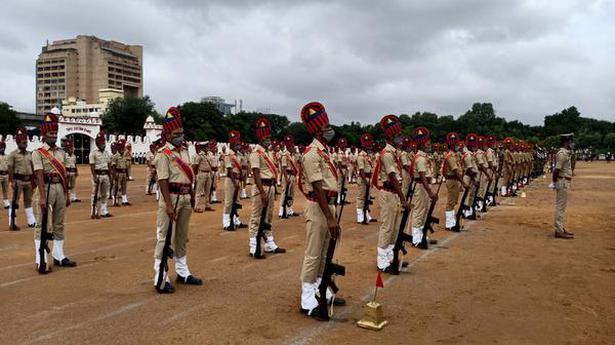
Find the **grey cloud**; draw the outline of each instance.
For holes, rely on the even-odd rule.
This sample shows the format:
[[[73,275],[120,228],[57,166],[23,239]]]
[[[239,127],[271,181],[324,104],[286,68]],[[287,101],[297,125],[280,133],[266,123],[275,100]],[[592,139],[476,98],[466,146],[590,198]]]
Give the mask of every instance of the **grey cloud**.
[[[6,81],[0,87],[0,98],[24,110],[34,109],[33,63],[45,39],[58,39],[87,34],[144,46],[144,72],[145,90],[163,111],[166,106],[214,94],[231,100],[242,98],[246,107],[253,109],[266,107],[297,120],[298,110],[305,101],[322,100],[337,123],[353,120],[375,124],[382,114],[432,111],[441,114],[462,114],[474,101],[492,101],[500,114],[534,124],[542,122],[542,117],[575,103],[585,115],[615,120],[614,71],[615,24],[610,20],[615,14],[613,4],[606,1],[569,0],[552,2],[472,0],[401,1],[251,1],[247,0],[229,1],[127,1],[93,2],[12,0],[0,16],[7,29],[0,34],[0,70]]]

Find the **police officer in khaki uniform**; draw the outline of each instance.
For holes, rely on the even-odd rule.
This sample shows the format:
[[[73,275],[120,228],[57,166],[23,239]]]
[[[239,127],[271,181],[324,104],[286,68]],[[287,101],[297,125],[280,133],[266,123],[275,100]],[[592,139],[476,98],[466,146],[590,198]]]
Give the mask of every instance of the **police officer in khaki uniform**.
[[[252,189],[252,207],[249,225],[249,252],[252,257],[257,258],[265,258],[261,253],[256,253],[257,239],[257,235],[261,219],[261,215],[263,207],[267,207],[264,223],[271,225],[273,213],[275,193],[275,186],[278,179],[279,172],[275,165],[274,157],[263,148],[271,146],[271,124],[268,118],[258,118],[255,130],[259,143],[254,146],[249,158],[250,166],[255,182]],[[274,240],[272,229],[269,227],[265,232],[266,242],[263,250],[268,253],[286,253],[285,249],[278,247]]]
[[[146,153],[145,158],[146,169],[145,192],[146,195],[152,195],[152,188],[156,189],[156,185],[155,168],[152,164],[156,151],[156,144],[153,143],[149,145],[149,152]]]
[[[175,106],[168,109],[163,119],[163,134],[166,138],[166,144],[158,150],[153,162],[156,167],[157,176],[162,196],[158,202],[157,223],[157,239],[155,249],[154,271],[155,269],[154,285],[159,293],[171,293],[175,291],[168,276],[166,268],[160,266],[170,220],[174,220],[173,235],[173,245],[169,244],[173,249],[177,282],[182,284],[195,285],[202,285],[202,280],[192,275],[187,264],[187,248],[189,225],[195,200],[193,191],[194,173],[190,165],[189,151],[184,147],[185,141],[182,121],[180,112]],[[162,280],[158,285],[159,274],[163,269]]]
[[[67,185],[68,179],[65,163],[65,153],[56,146],[58,129],[58,118],[56,114],[48,113],[44,117],[41,127],[43,146],[32,153],[32,161],[34,172],[36,176],[35,180],[39,191],[39,202],[40,208],[38,224],[35,230],[35,246],[36,266],[38,271],[43,274],[51,271],[51,266],[46,257],[47,253],[44,251],[45,260],[41,263],[39,250],[41,243],[41,228],[42,220],[40,218],[45,207],[49,209],[48,217],[50,217],[46,231],[52,234],[53,242],[53,249],[52,253],[54,266],[73,267],[78,264],[64,255],[64,226],[65,208],[70,205]],[[39,270],[39,265],[46,264],[43,268]],[[51,247],[47,241],[46,246]]]
[[[566,230],[565,223],[565,212],[567,204],[568,195],[573,175],[571,158],[573,145],[573,133],[560,134],[561,147],[557,153],[555,159],[555,165],[552,176],[552,182],[550,187],[556,190],[555,207],[555,218],[554,222],[555,238],[574,239],[574,234]]]
[[[2,188],[3,206],[6,210],[10,207],[10,202],[8,198],[9,187],[8,164],[8,158],[5,154],[6,145],[4,141],[0,139],[0,187]]]
[[[430,203],[430,199],[437,201],[438,196],[430,184],[434,181],[434,167],[428,155],[431,151],[430,134],[429,130],[424,127],[417,127],[413,132],[413,138],[418,150],[415,155],[412,165],[413,167],[412,172],[415,185],[414,193],[412,201],[412,238],[413,246],[418,247],[422,241],[423,235],[422,231],[425,224]]]
[[[368,133],[364,133],[360,138],[362,149],[358,154],[356,161],[357,161],[358,176],[357,184],[356,209],[357,219],[357,223],[364,224],[377,221],[378,220],[372,218],[369,212],[369,204],[366,212],[364,213],[365,203],[371,203],[371,196],[372,192],[371,187],[368,194],[367,188],[371,183],[373,168],[373,160],[371,155],[373,152],[373,136]]]
[[[206,144],[202,143],[197,143],[196,145],[197,155],[195,155],[192,165],[193,170],[197,173],[195,192],[195,208],[194,212],[201,213],[205,211],[214,211],[210,203],[210,191],[212,183],[212,165],[207,153]]]
[[[224,199],[223,222],[223,229],[233,231],[237,228],[242,228],[247,227],[241,223],[241,222],[238,214],[234,214],[231,220],[231,213],[233,205],[239,203],[240,196],[239,194],[241,178],[241,164],[237,155],[237,153],[241,148],[241,139],[240,132],[232,129],[228,134],[229,148],[224,156],[224,167],[226,171],[224,185]],[[232,223],[234,226],[230,227]]]
[[[17,188],[16,203],[17,204],[21,194],[23,196],[24,210],[26,215],[28,227],[32,228],[36,226],[36,220],[32,207],[33,185],[34,182],[31,156],[31,152],[27,150],[28,142],[27,132],[25,128],[18,128],[14,137],[18,148],[9,155],[8,162],[9,182],[13,188]],[[16,224],[12,224],[11,230],[18,230],[20,229]],[[9,208],[9,226],[11,221],[11,208]],[[15,219],[17,218],[15,212]]]
[[[209,140],[209,151],[208,156],[210,159],[212,170],[212,185],[210,195],[211,195],[210,200],[211,204],[220,203],[217,197],[217,185],[219,176],[219,172],[220,160],[221,157],[218,151],[217,141],[214,139]]]
[[[335,133],[329,124],[328,116],[323,105],[317,102],[312,102],[307,104],[302,108],[301,115],[302,120],[308,131],[314,138],[312,142],[306,149],[300,165],[301,169],[299,176],[299,188],[306,198],[306,202],[303,214],[306,220],[306,245],[300,278],[302,285],[301,304],[300,311],[309,316],[322,320],[317,300],[318,292],[325,266],[326,257],[330,239],[338,239],[340,229],[336,219],[336,205],[338,186],[338,174],[326,145],[333,140]],[[344,305],[346,301],[337,297],[332,301],[336,305]],[[328,288],[326,298],[330,301],[333,295]]]
[[[106,150],[106,142],[105,133],[101,131],[96,135],[95,142],[97,149],[92,151],[89,156],[89,160],[92,177],[92,202],[96,196],[96,203],[93,207],[91,215],[91,219],[97,219],[101,217],[109,217],[113,216],[109,213],[107,204],[110,190],[110,182],[112,171],[110,154]],[[98,195],[95,196],[96,188],[98,184]]]
[[[486,149],[485,153],[486,159],[490,170],[493,174],[491,184],[489,190],[487,191],[490,195],[485,202],[491,207],[497,206],[496,205],[495,201],[491,195],[497,195],[498,192],[497,187],[499,178],[501,173],[498,169],[499,164],[498,157],[495,150],[496,141],[496,137],[493,135],[487,135],[485,145],[487,149]]]
[[[463,188],[468,188],[468,186],[463,180],[463,170],[460,159],[458,154],[460,150],[460,136],[454,132],[447,133],[446,143],[449,149],[444,159],[442,175],[446,178],[447,198],[447,202],[445,212],[445,230],[453,230],[457,224],[455,208],[459,201],[459,196]]]
[[[394,115],[386,115],[381,119],[380,124],[386,138],[386,145],[379,155],[375,167],[372,179],[372,183],[379,191],[378,200],[380,207],[380,214],[381,224],[379,230],[379,234],[377,248],[377,268],[384,272],[390,273],[392,268],[391,263],[394,257],[394,246],[398,233],[401,221],[401,215],[402,207],[406,208],[409,207],[406,197],[401,188],[401,163],[398,158],[395,146],[400,144],[402,140],[400,134],[402,129],[400,119]]]
[[[116,144],[117,154],[113,156],[111,164],[115,176],[116,182],[116,195],[121,195],[122,199],[121,201],[121,205],[126,206],[132,205],[128,202],[127,191],[127,184],[129,175],[128,170],[130,163],[128,158],[125,153],[126,143],[125,139],[119,139]],[[120,201],[115,199],[115,205],[120,205]],[[114,197],[114,199],[118,197]]]
[[[293,157],[294,143],[294,138],[290,135],[285,135],[284,142],[285,149],[282,153],[281,160],[282,184],[282,188],[279,211],[279,217],[283,218],[285,208],[286,210],[286,216],[298,216],[300,215],[295,213],[293,208],[294,200],[294,192],[296,181],[296,176],[298,171],[294,156]],[[285,206],[283,203],[287,192],[288,194],[288,199]]]
[[[76,155],[74,153],[74,143],[71,139],[67,139],[64,143],[65,160],[65,164],[67,172],[67,186],[69,191],[69,195],[71,203],[76,202],[81,202],[81,200],[77,197],[76,192],[76,180],[79,175],[77,165],[76,163],[77,159]]]
[[[483,149],[486,144],[486,138],[483,136],[478,136],[477,149],[475,153],[475,157],[480,173],[480,177],[478,193],[478,199],[476,203],[476,211],[481,212],[486,212],[487,209],[485,201],[485,197],[487,190],[488,185],[492,182],[492,174],[488,160],[485,152]]]
[[[512,138],[508,137],[503,140],[504,149],[503,154],[503,167],[501,191],[500,191],[502,196],[512,196],[512,186],[514,175],[514,158],[511,149],[513,145],[514,141]]]
[[[463,218],[471,220],[475,220],[477,219],[474,207],[475,194],[480,183],[480,171],[474,153],[477,149],[478,141],[478,136],[474,133],[470,133],[466,135],[465,145],[463,155],[464,177],[464,181],[469,187],[468,196],[466,201],[464,204]]]

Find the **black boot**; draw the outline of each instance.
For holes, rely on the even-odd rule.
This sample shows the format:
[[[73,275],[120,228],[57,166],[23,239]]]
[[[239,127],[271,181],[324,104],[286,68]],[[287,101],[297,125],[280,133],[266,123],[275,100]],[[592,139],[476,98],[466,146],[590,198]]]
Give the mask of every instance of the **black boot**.
[[[178,274],[176,280],[179,284],[180,283],[188,285],[202,285],[203,283],[204,282],[200,279],[191,275],[184,277]]]
[[[175,292],[175,290],[173,286],[169,282],[165,282],[163,286],[164,287],[158,288],[156,286],[156,291],[161,294],[171,294]]]
[[[76,262],[69,259],[69,258],[66,257],[60,261],[56,259],[54,259],[54,265],[64,267],[76,267],[77,265],[77,263]]]

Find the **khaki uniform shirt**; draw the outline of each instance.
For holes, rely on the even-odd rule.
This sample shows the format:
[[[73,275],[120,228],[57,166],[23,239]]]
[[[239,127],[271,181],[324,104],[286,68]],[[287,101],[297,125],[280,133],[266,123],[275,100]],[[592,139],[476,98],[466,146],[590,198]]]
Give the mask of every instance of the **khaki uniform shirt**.
[[[224,157],[224,166],[225,170],[230,168],[232,172],[236,174],[240,174],[241,172],[241,164],[239,159],[234,151],[229,149],[227,153]]]
[[[398,180],[401,180],[401,169],[399,160],[397,158],[397,150],[391,145],[387,143],[381,154],[380,163],[380,169],[378,179],[381,183],[387,182],[389,174],[394,172]]]
[[[482,168],[486,169],[489,167],[487,161],[485,154],[485,152],[479,149],[479,150],[476,151],[474,155],[476,160],[477,165]]]
[[[572,170],[571,151],[564,148],[560,148],[556,155],[555,165],[555,169],[560,169],[558,178],[565,178],[572,179]]]
[[[19,150],[15,150],[9,155],[8,160],[8,165],[12,170],[14,174],[29,175],[33,175],[32,164],[32,152],[26,150],[23,155]]]
[[[420,174],[419,173],[423,172],[427,178],[432,177],[433,173],[431,166],[430,160],[426,153],[420,150],[416,154],[414,159],[413,176],[415,178],[419,178]]]
[[[512,173],[514,165],[514,157],[510,150],[509,149],[505,149],[503,156],[504,171],[508,173]]]
[[[257,144],[254,147],[249,157],[250,167],[251,169],[258,168],[260,169],[260,177],[266,179],[273,179],[277,178],[277,169],[273,158],[270,153],[266,152],[262,146]],[[267,163],[265,156],[270,159]],[[270,164],[272,165],[270,168]]]
[[[464,148],[463,160],[463,164],[466,171],[469,170],[477,174],[479,173],[478,167],[477,167],[475,159],[471,151],[470,151],[466,148]]]
[[[93,163],[95,169],[98,170],[107,170],[109,169],[109,165],[111,161],[111,157],[109,153],[106,151],[101,151],[98,149],[96,149],[90,153],[89,158],[90,165],[92,165]]]
[[[307,193],[313,191],[312,183],[321,181],[323,189],[330,192],[337,192],[339,188],[335,175],[331,168],[334,163],[326,148],[315,138],[307,148],[306,151],[302,158],[302,174],[303,190]],[[325,157],[318,153],[319,150],[323,152]]]
[[[0,171],[4,171],[4,172],[8,171],[8,158],[7,156],[3,154],[4,155],[0,155]]]
[[[150,151],[151,152],[147,152],[145,157],[146,163],[149,166],[151,166],[155,156],[155,153],[153,153]]]
[[[65,152],[65,167],[68,168],[76,168],[76,162],[77,158],[75,154],[70,154],[67,152]]]
[[[32,152],[32,164],[35,171],[42,170],[44,174],[53,173],[57,173],[47,158],[45,158],[36,150]],[[42,148],[48,151],[60,162],[66,167],[65,156],[65,152],[61,149],[57,147],[53,150],[51,150],[48,144],[44,143]]]
[[[357,165],[359,170],[363,170],[365,174],[366,173],[371,173],[373,168],[372,161],[371,157],[365,151],[361,151],[358,156],[357,159]]]
[[[212,167],[210,159],[207,154],[203,151],[200,152],[200,153],[196,155],[194,159],[193,164],[198,166],[198,172],[210,172]]]
[[[187,149],[181,149],[183,148],[176,149],[171,143],[167,142],[163,147],[159,149],[154,159],[153,163],[156,168],[157,176],[158,180],[168,180],[169,183],[175,183],[188,184],[192,183],[184,171],[178,164],[171,162],[170,158],[165,154],[163,152],[164,148],[167,148],[177,155],[188,165],[190,161],[189,153]]]
[[[456,177],[457,175],[455,171],[458,168],[463,176],[463,172],[461,168],[460,163],[459,157],[457,153],[453,151],[449,151],[449,152],[445,158],[444,166],[444,170],[446,170],[442,173],[447,177]]]
[[[490,148],[489,147],[486,151],[486,155],[485,155],[487,163],[488,163],[489,167],[495,170],[495,168],[496,170],[498,165],[497,160],[497,158],[494,150]]]
[[[112,158],[112,160],[111,165],[117,169],[127,169],[128,167],[128,163],[125,158],[126,157],[118,152]]]

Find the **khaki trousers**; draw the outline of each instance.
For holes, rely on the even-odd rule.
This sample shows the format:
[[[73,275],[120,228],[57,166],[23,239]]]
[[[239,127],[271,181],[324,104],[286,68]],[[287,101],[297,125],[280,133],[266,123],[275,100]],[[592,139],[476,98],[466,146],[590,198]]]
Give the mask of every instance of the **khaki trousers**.
[[[263,205],[261,200],[260,193],[255,183],[252,188],[252,206],[250,218],[248,226],[249,226],[249,237],[256,237],[257,235],[260,222]],[[274,202],[275,196],[275,186],[263,186],[264,190],[268,195],[268,202],[265,223],[272,224]],[[265,230],[265,236],[267,237],[272,236],[272,230]]]
[[[207,207],[211,207],[210,200],[210,192],[212,185],[212,176],[210,172],[199,172],[197,175],[196,185],[195,192],[195,207],[198,207],[199,204],[202,203]],[[202,198],[201,195],[205,195]]]
[[[179,200],[177,194],[169,194],[174,207],[177,200],[176,214],[178,219],[174,222],[172,237],[174,254],[175,258],[180,258],[186,256],[186,245],[188,241],[188,236],[189,224],[192,212],[192,207],[190,201],[190,194],[184,194],[179,196]],[[166,204],[163,197],[158,200],[157,223],[157,238],[154,255],[156,259],[161,259],[168,229],[170,219],[169,218],[166,211]]]
[[[99,185],[97,202],[95,206],[97,211],[96,214],[100,214],[100,207],[102,203],[106,203],[109,196],[110,184],[110,179],[108,175],[97,175],[99,181]],[[92,190],[91,195],[93,201],[96,185],[95,180],[92,180]]]
[[[556,232],[563,232],[565,229],[565,212],[567,204],[568,192],[570,186],[570,182],[565,179],[559,179],[555,185],[556,194],[555,203],[555,215],[554,226]]]
[[[310,201],[306,201],[304,211],[304,215],[306,219],[306,246],[301,273],[301,281],[307,283],[314,283],[317,279],[322,276],[325,267],[326,255],[329,243],[330,237],[326,219],[322,211],[317,203]],[[335,205],[329,205],[332,214],[335,214]]]
[[[487,191],[488,178],[487,178],[486,174],[482,173],[481,176],[478,194],[478,197],[483,199],[484,200],[485,195]]]
[[[8,190],[9,192],[8,185],[8,175],[3,175],[1,176],[0,177],[0,186],[2,190],[2,194],[3,200],[8,200]]]
[[[228,177],[225,177],[224,186],[224,214],[230,214],[232,208],[233,202],[238,202],[239,197],[239,193],[237,194],[237,198],[233,201],[233,196],[235,188],[233,182],[232,178]]]
[[[401,203],[397,194],[385,190],[381,190],[378,196],[378,200],[380,207],[380,214],[381,224],[379,230],[378,247],[385,250],[389,245],[394,245],[396,240],[401,222]]]
[[[27,181],[16,181],[17,185],[18,185],[18,189],[16,201],[18,203],[21,196],[22,194],[23,196],[24,208],[32,208],[33,188],[31,182]]]
[[[428,210],[430,203],[429,201],[430,199],[426,190],[424,186],[419,181],[417,184],[412,201],[412,228],[423,228],[427,215]]]
[[[76,183],[76,181],[77,177],[75,173],[68,173],[67,178],[67,182],[68,188],[70,193],[75,193]]]
[[[366,195],[366,184],[360,176],[357,179],[357,187],[358,187],[356,199],[356,209],[361,210],[364,208],[366,199],[367,200],[369,200],[370,196],[371,195]],[[370,179],[368,178],[366,183],[370,183]],[[372,193],[371,186],[370,188],[370,194]]]
[[[50,185],[44,184],[45,192],[50,191],[47,195],[48,213],[48,217],[47,232],[53,233],[53,238],[60,241],[64,240],[64,219],[66,204],[66,199],[64,189],[61,183],[55,183]],[[39,212],[37,216],[37,224],[35,230],[35,239],[40,240],[42,220],[42,210],[39,209]]]
[[[116,178],[116,184],[117,182],[116,189],[120,188],[119,189],[119,190],[116,194],[119,196],[126,195],[127,193],[127,185],[128,177],[127,173],[117,173]]]
[[[476,192],[476,187],[473,182],[475,180],[470,177],[471,176],[465,175],[463,178],[465,183],[469,185],[469,188],[468,195],[464,204],[466,206],[472,208],[474,204],[474,196]]]
[[[462,186],[460,182],[456,180],[451,178],[447,178],[446,182],[447,194],[447,198],[446,211],[454,211],[457,204],[459,200],[459,196],[462,190]]]

